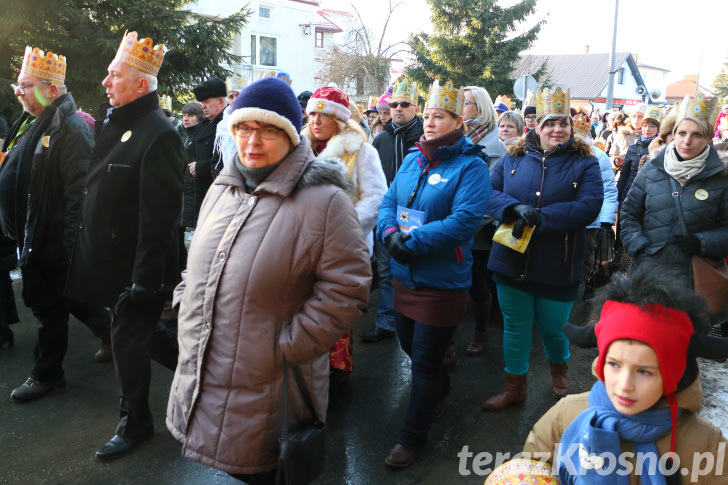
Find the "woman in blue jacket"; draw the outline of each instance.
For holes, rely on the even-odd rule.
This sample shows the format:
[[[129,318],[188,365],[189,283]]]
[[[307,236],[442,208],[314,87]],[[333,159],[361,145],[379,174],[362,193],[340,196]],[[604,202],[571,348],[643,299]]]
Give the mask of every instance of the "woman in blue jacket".
[[[505,362],[506,384],[505,391],[489,399],[482,405],[486,410],[497,411],[526,399],[526,375],[528,370],[533,326],[537,325],[551,368],[553,396],[558,399],[568,392],[567,363],[570,357],[568,341],[561,328],[567,321],[583,276],[585,229],[599,214],[603,198],[603,185],[599,165],[590,145],[579,137],[574,138],[569,106],[570,93],[557,88],[552,94],[546,89],[537,93],[537,127],[511,147],[492,175],[493,195],[487,213],[501,222],[514,222],[513,235],[519,237],[526,226],[536,226],[526,251],[521,253],[497,243],[493,243],[488,268],[493,271],[504,322],[503,346]]]
[[[424,134],[412,152],[407,155],[380,207],[377,231],[392,256],[391,268],[394,284],[393,298],[396,330],[402,348],[411,358],[412,386],[409,405],[398,443],[385,459],[387,465],[398,469],[409,466],[424,445],[433,420],[450,388],[449,378],[442,362],[455,330],[465,311],[471,279],[473,237],[485,213],[491,191],[488,167],[477,153],[481,150],[464,135],[462,114],[464,101],[462,89],[455,89],[450,82],[442,86],[436,81],[431,87],[424,113]]]

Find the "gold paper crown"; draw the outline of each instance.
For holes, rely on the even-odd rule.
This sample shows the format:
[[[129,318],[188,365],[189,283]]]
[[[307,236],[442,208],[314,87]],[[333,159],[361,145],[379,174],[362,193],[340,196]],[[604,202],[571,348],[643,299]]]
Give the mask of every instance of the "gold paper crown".
[[[118,60],[153,76],[157,75],[161,66],[165,53],[165,49],[164,45],[153,45],[152,38],[145,38],[137,41],[138,36],[136,31],[130,32],[126,31],[124,36],[118,49],[116,56]]]
[[[464,92],[462,88],[455,88],[451,80],[441,86],[436,79],[430,87],[425,109],[432,108],[438,108],[447,110],[459,116],[462,115],[464,104]]]
[[[524,106],[529,107],[536,107],[536,105],[535,92],[532,90],[528,90],[524,102]]]
[[[499,95],[494,102],[494,105],[499,105],[497,104],[502,103],[506,105],[510,111],[511,107],[511,101],[509,97],[505,95]]]
[[[159,98],[159,103],[161,108],[164,109],[168,109],[166,110],[172,111],[172,100],[170,96],[166,95],[161,95]]]
[[[236,74],[235,73],[232,77],[227,77],[226,82],[226,86],[227,92],[234,91],[240,92],[247,84],[247,80],[246,78]]]
[[[44,53],[44,51],[30,46],[26,46],[22,67],[20,72],[55,84],[63,84],[65,79],[66,69],[66,58],[61,55],[57,55],[51,52]]]
[[[369,96],[367,107],[368,110],[373,110],[377,107],[376,106],[378,100],[378,97],[376,96]]]
[[[573,123],[574,129],[584,136],[588,136],[590,129],[591,125],[590,118],[586,113],[577,113],[573,118]]]
[[[659,123],[661,123],[664,115],[662,111],[660,110],[658,106],[648,105],[644,116],[643,120],[649,119],[653,119]]]
[[[719,107],[718,98],[714,97],[710,98],[706,97],[700,92],[695,98],[685,97],[680,105],[678,116],[678,123],[685,118],[690,118],[707,124],[711,131],[714,129],[719,111]]]
[[[537,116],[552,115],[570,115],[570,90],[567,89],[565,94],[559,86],[552,93],[547,87],[537,92],[535,96],[536,102]]]
[[[393,89],[392,98],[399,97],[403,97],[408,99],[416,104],[418,100],[418,87],[417,82],[412,82],[405,79],[400,82],[395,83]]]

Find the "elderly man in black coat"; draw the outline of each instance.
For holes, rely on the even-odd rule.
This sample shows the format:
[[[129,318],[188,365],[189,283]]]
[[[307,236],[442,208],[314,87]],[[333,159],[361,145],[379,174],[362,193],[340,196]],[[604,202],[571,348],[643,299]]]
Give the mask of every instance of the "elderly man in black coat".
[[[101,116],[86,184],[67,288],[71,296],[113,307],[112,347],[120,389],[120,417],[115,436],[95,454],[100,459],[115,458],[130,451],[139,443],[153,435],[153,424],[148,402],[150,379],[150,342],[161,313],[164,296],[162,290],[179,282],[177,236],[177,226],[181,210],[184,155],[182,141],[160,108],[156,85],[156,76],[164,56],[164,46],[153,46],[151,39],[137,40],[137,32],[130,32],[124,38],[103,82],[111,108]]]
[[[91,130],[77,114],[75,102],[64,86],[66,67],[66,57],[27,46],[14,91],[25,112],[15,121],[3,147],[0,168],[0,227],[6,238],[18,242],[23,283],[22,298],[38,320],[37,337],[33,353],[35,362],[29,379],[11,392],[11,397],[19,403],[39,398],[56,389],[65,386],[63,363],[68,344],[68,321],[70,312],[86,324],[103,343],[101,350],[95,355],[98,361],[110,360],[110,314],[102,305],[82,304],[63,297],[78,216],[82,189],[94,143]],[[15,259],[14,249],[11,255],[11,264]],[[11,269],[12,264],[2,269]]]

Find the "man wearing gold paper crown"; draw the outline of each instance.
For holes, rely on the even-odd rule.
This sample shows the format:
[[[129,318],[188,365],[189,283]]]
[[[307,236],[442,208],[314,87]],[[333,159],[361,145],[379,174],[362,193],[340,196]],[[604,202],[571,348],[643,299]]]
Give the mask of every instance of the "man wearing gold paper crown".
[[[383,130],[374,140],[372,145],[377,149],[388,186],[390,186],[410,148],[414,147],[424,132],[421,118],[417,116],[419,109],[417,104],[418,98],[418,87],[416,82],[412,82],[405,79],[395,84],[389,106],[391,118],[384,126]],[[394,321],[394,311],[392,307],[392,281],[389,271],[390,254],[378,238],[375,238],[375,255],[377,263],[378,275],[379,307],[377,313],[377,321],[374,329],[361,335],[363,342],[376,342],[381,340],[394,338],[395,334]]]
[[[14,91],[25,111],[15,123],[3,148],[4,159],[0,169],[0,224],[4,233],[18,242],[23,280],[23,299],[39,322],[34,353],[35,364],[27,381],[12,392],[12,399],[22,402],[36,399],[55,389],[65,385],[62,363],[67,349],[69,312],[85,323],[104,344],[95,357],[99,361],[110,360],[110,316],[104,307],[79,304],[64,297],[64,290],[77,222],[82,188],[94,143],[90,128],[76,113],[76,104],[64,85],[66,69],[66,57],[27,46]]]
[[[120,418],[115,436],[95,455],[101,459],[115,458],[130,451],[140,442],[152,436],[153,424],[148,402],[150,379],[150,355],[171,369],[177,367],[173,349],[157,348],[152,337],[161,313],[165,292],[179,282],[177,222],[180,217],[184,155],[182,141],[160,108],[156,88],[156,76],[164,58],[164,46],[154,46],[150,38],[138,40],[136,31],[125,35],[102,83],[112,107],[105,118],[100,113],[96,142],[85,186],[67,293],[80,299],[113,307],[112,347],[120,389]]]

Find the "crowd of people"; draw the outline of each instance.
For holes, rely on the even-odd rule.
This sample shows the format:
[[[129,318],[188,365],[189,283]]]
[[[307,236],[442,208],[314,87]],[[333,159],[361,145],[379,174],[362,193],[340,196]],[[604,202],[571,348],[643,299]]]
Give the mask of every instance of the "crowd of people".
[[[543,88],[530,97],[521,113],[504,96],[493,101],[486,88],[436,80],[428,89],[402,77],[361,111],[344,91],[333,85],[295,94],[284,72],[249,83],[239,76],[209,79],[191,90],[196,100],[183,105],[181,124],[161,108],[156,76],[164,60],[164,48],[130,31],[124,37],[103,81],[108,100],[90,126],[65,87],[65,57],[28,46],[13,90],[24,110],[5,135],[0,162],[0,345],[14,345],[11,325],[19,320],[9,272],[21,268],[22,298],[39,323],[30,378],[11,392],[15,402],[31,402],[65,386],[63,360],[68,348],[68,315],[75,315],[101,342],[96,361],[114,361],[119,389],[119,419],[113,437],[95,453],[99,460],[112,460],[131,452],[155,432],[149,402],[151,359],[174,371],[165,422],[188,458],[252,484],[272,484],[280,477],[278,446],[282,424],[325,423],[329,391],[354,371],[354,326],[373,293],[379,296],[375,327],[359,336],[363,344],[396,338],[410,360],[411,387],[402,429],[384,461],[390,468],[408,468],[423,451],[430,430],[452,389],[448,372],[457,362],[456,332],[470,307],[474,325],[464,353],[473,357],[487,350],[490,320],[502,320],[505,385],[502,392],[486,397],[481,408],[492,413],[525,401],[534,326],[543,343],[556,405],[534,425],[524,450],[551,453],[556,442],[580,445],[588,454],[621,450],[620,439],[648,453],[671,451],[686,459],[694,452],[715,452],[726,440],[715,426],[694,415],[702,401],[697,356],[728,357],[728,340],[706,334],[725,315],[685,289],[693,287],[692,257],[723,261],[728,255],[728,117],[713,98],[688,98],[670,110],[644,105],[602,114],[572,109],[568,90]],[[627,263],[609,288],[596,326],[574,317],[605,236],[615,237]],[[569,395],[569,345],[598,347],[594,386],[588,394]],[[548,460],[563,483],[597,483],[593,467],[566,466],[581,456],[570,448]],[[664,473],[654,483],[672,483],[677,477]],[[188,251],[185,232],[195,229]],[[722,483],[716,474],[704,483]],[[613,473],[599,483],[615,483]]]

